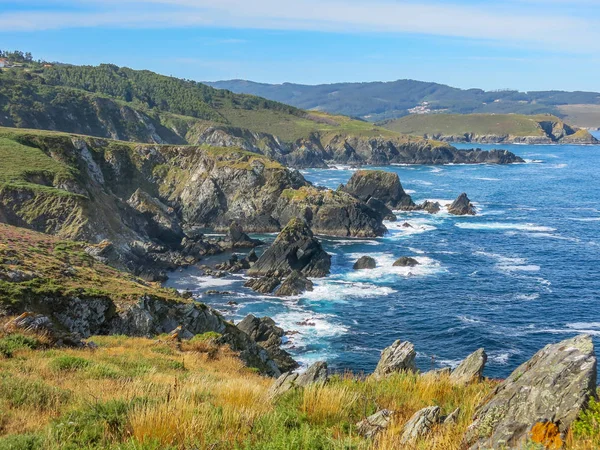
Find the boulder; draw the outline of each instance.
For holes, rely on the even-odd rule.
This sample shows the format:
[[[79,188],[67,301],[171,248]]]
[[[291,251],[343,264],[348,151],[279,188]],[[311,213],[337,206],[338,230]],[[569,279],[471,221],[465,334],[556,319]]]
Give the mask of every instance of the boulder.
[[[250,238],[244,231],[242,226],[237,222],[233,221],[230,225],[228,229],[226,239],[226,243],[232,248],[253,248],[263,244],[263,242],[259,240]]]
[[[390,346],[383,350],[380,360],[375,370],[373,375],[377,377],[382,377],[397,372],[407,371],[416,372],[417,368],[415,364],[415,358],[416,354],[413,344],[407,341],[404,342],[397,340]]]
[[[395,261],[393,265],[395,267],[414,267],[420,264],[416,259],[409,257],[403,256]]]
[[[487,355],[484,349],[480,348],[462,361],[452,372],[450,376],[450,381],[459,384],[467,384],[481,381],[485,365],[487,361]]]
[[[281,282],[281,278],[277,276],[273,275],[267,275],[260,278],[253,278],[246,281],[244,285],[246,287],[248,287],[259,293],[267,294],[272,293],[275,289]]]
[[[456,424],[458,421],[459,416],[461,411],[460,407],[457,407],[454,411],[444,418],[443,422],[445,425],[449,425]]]
[[[399,178],[397,174],[390,172],[378,170],[360,170],[355,172],[344,188],[344,191],[365,202],[373,198],[383,203],[387,208],[394,209],[412,210],[416,206],[409,195],[403,189]]]
[[[274,295],[282,297],[299,295],[306,291],[313,291],[313,283],[300,272],[295,270],[288,276],[274,293]]]
[[[439,422],[440,412],[440,408],[437,406],[430,406],[422,409],[416,412],[409,420],[404,427],[401,438],[401,444],[409,444],[426,435],[430,433],[434,425]]]
[[[353,269],[356,270],[368,269],[372,269],[376,268],[376,262],[374,258],[367,256],[362,256],[357,260],[353,266]]]
[[[475,215],[476,213],[474,207],[471,202],[466,193],[462,193],[448,208],[448,213],[455,215]]]
[[[425,211],[431,214],[436,214],[441,211],[441,206],[439,202],[433,202],[428,200],[426,201],[420,205],[420,209]]]
[[[2,328],[5,333],[24,332],[30,332],[44,336],[49,343],[54,346],[59,346],[82,347],[87,345],[81,340],[81,336],[77,333],[65,332],[57,329],[50,318],[44,315],[25,312],[6,323]]]
[[[381,431],[388,427],[391,422],[394,412],[387,409],[383,409],[357,423],[356,426],[359,434],[366,438],[372,438]]]
[[[331,256],[325,252],[305,221],[296,218],[291,220],[281,232],[270,247],[264,252],[253,266],[247,273],[251,276],[263,276],[276,271],[282,276],[290,275],[296,269],[306,276],[315,277],[323,277],[329,274],[331,262]]]
[[[294,388],[303,388],[312,384],[321,383],[326,383],[328,380],[328,373],[327,362],[321,361],[313,364],[302,374],[289,372],[282,375],[277,379],[269,391],[269,396],[272,398],[283,394]]]
[[[463,441],[463,447],[472,449],[487,448],[524,448],[530,439],[538,443],[548,438],[550,432],[554,430],[553,441],[561,445],[570,426],[587,404],[590,398],[595,396],[597,363],[592,338],[587,335],[581,335],[555,344],[548,345],[534,355],[531,359],[520,366],[490,394],[482,406],[476,411],[473,422],[468,428]]]
[[[250,314],[237,324],[237,328],[243,331],[262,347],[266,350],[270,358],[275,362],[282,373],[292,370],[298,367],[297,362],[284,350],[280,348],[282,341],[282,337],[285,335],[284,330],[277,326],[271,318],[267,317],[258,318]]]

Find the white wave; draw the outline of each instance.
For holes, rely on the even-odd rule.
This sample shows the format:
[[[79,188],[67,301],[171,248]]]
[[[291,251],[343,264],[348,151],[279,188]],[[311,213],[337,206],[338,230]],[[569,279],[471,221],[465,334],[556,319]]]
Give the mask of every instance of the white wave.
[[[366,298],[382,297],[390,295],[396,292],[392,287],[377,286],[368,282],[354,281],[361,277],[347,277],[346,275],[335,275],[323,280],[313,280],[314,284],[313,291],[306,292],[301,296],[307,300],[318,301],[333,301],[344,302],[349,298],[353,297]],[[371,272],[371,270],[363,270],[350,272],[352,274],[356,272]],[[343,277],[348,279],[340,279],[335,277]],[[368,279],[370,277],[362,277]]]
[[[565,325],[568,329],[569,328],[577,330],[582,329],[600,329],[600,322],[575,322],[573,323],[568,323]]]
[[[383,221],[391,236],[398,236],[418,234],[438,229],[432,225],[432,221],[427,218],[420,218],[410,216],[412,217],[399,217],[396,222]],[[404,227],[404,223],[408,223],[411,227]]]
[[[501,271],[506,272],[517,272],[521,271],[526,272],[536,272],[540,270],[540,266],[531,264],[529,264],[527,258],[517,257],[513,257],[481,251],[478,251],[473,254],[485,256],[497,260],[496,268]]]
[[[425,186],[432,186],[433,184],[433,183],[428,181],[422,180],[413,180],[412,183]]]
[[[569,241],[576,242],[580,242],[580,239],[576,238],[568,237],[563,236],[559,234],[545,233],[536,232],[534,233],[528,233],[527,235],[531,237],[540,238],[549,238],[553,239]]]
[[[408,189],[404,189],[405,193],[410,194],[414,194],[417,192],[414,190]]]
[[[464,315],[462,316],[457,316],[457,317],[461,322],[466,323],[472,324],[483,323],[483,321],[477,318],[465,316]]]
[[[600,217],[589,217],[587,218],[567,218],[570,220],[584,222],[591,222],[600,221]]]
[[[498,265],[497,267],[503,271],[510,272],[522,271],[527,272],[536,272],[540,270],[540,266],[534,265]]]
[[[414,253],[419,254],[425,254],[425,251],[418,249],[410,247],[408,247],[408,250]]]
[[[512,356],[520,354],[521,352],[517,350],[513,350],[509,349],[510,350],[498,350],[489,352],[488,359],[492,362],[498,365],[504,365],[508,364],[508,359]]]
[[[212,287],[221,287],[230,285],[240,281],[238,279],[222,278],[218,278],[206,276],[190,276],[189,278],[194,281],[195,288],[200,289]]]
[[[319,236],[320,240],[329,242],[335,247],[342,247],[346,246],[359,244],[364,245],[379,245],[379,242],[375,240],[359,239],[333,239]]]
[[[526,301],[530,301],[537,300],[540,296],[540,294],[538,293],[534,293],[532,294],[520,294],[516,295],[515,299],[520,300]]]
[[[553,228],[529,223],[511,223],[491,222],[483,223],[463,222],[455,223],[456,227],[464,229],[481,230],[513,230],[541,232],[550,232],[557,231]]]
[[[474,179],[485,181],[501,181],[501,180],[497,178],[481,177],[475,177]]]
[[[434,167],[431,169],[431,173],[438,173],[443,172],[443,169],[439,167]]]
[[[536,164],[543,163],[543,160],[535,160],[523,158],[525,162],[525,164]]]

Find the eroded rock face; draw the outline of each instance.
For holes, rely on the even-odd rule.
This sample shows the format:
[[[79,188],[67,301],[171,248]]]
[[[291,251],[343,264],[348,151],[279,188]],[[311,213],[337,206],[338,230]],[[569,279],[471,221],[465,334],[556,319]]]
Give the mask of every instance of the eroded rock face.
[[[280,233],[271,246],[263,253],[255,264],[247,273],[251,276],[262,276],[277,272],[280,276],[286,276],[296,270],[309,277],[325,277],[329,272],[332,258],[322,249],[321,245],[305,222],[300,219],[292,219]]]
[[[229,226],[225,242],[233,248],[253,248],[263,244],[263,242],[259,240],[250,238],[244,231],[242,226],[238,221],[233,221]]]
[[[555,344],[548,345],[534,355],[531,359],[520,366],[504,381],[497,387],[475,414],[474,421],[467,431],[464,438],[464,447],[474,450],[482,448],[523,448],[537,423],[548,427],[556,425],[563,438],[571,425],[588,402],[591,396],[595,395],[597,362],[591,336],[581,335]]]
[[[155,238],[168,242],[178,243],[183,239],[184,234],[174,210],[160,201],[159,199],[153,197],[140,189],[137,189],[128,200],[128,204],[137,211],[146,216],[148,220],[148,235]]]
[[[354,271],[355,270],[372,269],[376,268],[376,262],[374,258],[367,256],[362,256],[357,260],[353,266]]]
[[[299,295],[304,292],[313,290],[313,283],[300,272],[297,269],[288,276],[274,293],[274,295],[282,297]]]
[[[391,422],[392,418],[394,412],[387,409],[383,409],[357,423],[356,426],[359,434],[367,438],[372,438],[376,435],[383,430],[388,427]]]
[[[431,201],[427,200],[421,204],[419,208],[431,214],[436,214],[441,211],[441,206],[439,202],[433,202]]]
[[[401,257],[394,262],[393,266],[398,267],[414,267],[420,264],[416,259],[409,257],[403,256],[405,257]]]
[[[244,285],[246,287],[248,287],[259,293],[268,294],[273,292],[277,286],[279,286],[281,282],[281,277],[274,275],[268,275],[258,278],[253,278],[246,281]]]
[[[480,348],[466,358],[454,369],[450,375],[450,381],[460,384],[467,384],[481,381],[486,362],[487,362],[487,355],[484,349]]]
[[[271,359],[275,361],[281,372],[288,372],[298,367],[297,363],[285,350],[281,349],[282,339],[284,335],[284,330],[277,326],[271,318],[267,317],[258,318],[249,313],[242,321],[237,324],[238,328],[247,334],[267,351]]]
[[[404,427],[401,439],[402,444],[407,444],[413,442],[419,438],[424,436],[430,433],[433,426],[439,422],[440,413],[441,411],[438,406],[432,406],[430,407],[424,408],[416,412],[409,420]]]
[[[387,376],[392,373],[405,371],[416,372],[417,368],[415,362],[416,353],[413,344],[407,341],[404,342],[397,340],[389,347],[383,350],[380,360],[373,374],[374,376],[379,377]]]
[[[372,198],[381,201],[387,208],[396,209],[414,209],[415,205],[410,196],[403,189],[397,174],[389,172],[376,170],[359,170],[354,173],[344,188],[344,191],[367,203]]]
[[[323,361],[319,361],[310,366],[303,374],[289,372],[282,375],[278,378],[270,389],[269,394],[270,397],[275,397],[283,394],[294,388],[301,388],[318,383],[326,383],[328,380],[328,370],[327,363]]]
[[[466,193],[462,193],[448,208],[448,213],[455,215],[475,215],[476,213],[474,207],[471,202]]]

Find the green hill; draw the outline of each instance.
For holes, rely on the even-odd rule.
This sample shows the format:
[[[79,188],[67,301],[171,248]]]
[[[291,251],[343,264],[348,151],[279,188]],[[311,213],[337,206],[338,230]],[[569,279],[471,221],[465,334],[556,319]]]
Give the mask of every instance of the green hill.
[[[549,114],[533,115],[529,116],[517,114],[417,114],[386,122],[382,125],[389,129],[400,133],[426,137],[448,141],[485,142],[518,142],[541,143],[563,142],[578,143],[593,143],[594,139],[587,131],[578,129],[567,124],[557,117]]]

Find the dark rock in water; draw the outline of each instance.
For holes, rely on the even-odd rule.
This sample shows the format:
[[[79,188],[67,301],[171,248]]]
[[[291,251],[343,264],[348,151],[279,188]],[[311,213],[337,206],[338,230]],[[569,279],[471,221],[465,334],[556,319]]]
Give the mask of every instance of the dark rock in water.
[[[372,438],[389,426],[394,412],[387,409],[383,409],[357,423],[356,425],[358,433],[366,438]]]
[[[439,423],[440,413],[441,411],[439,406],[432,406],[430,407],[424,408],[416,412],[409,420],[404,427],[401,439],[401,444],[406,444],[411,443],[424,436],[430,433],[435,425]]]
[[[376,268],[376,262],[372,257],[366,256],[362,256],[357,260],[353,266],[353,269],[356,270],[368,269],[372,269]]]
[[[403,190],[399,177],[395,173],[377,170],[359,170],[354,173],[344,188],[345,191],[361,200],[366,202],[373,198],[378,200],[390,209],[406,209],[411,210],[416,206],[409,195]]]
[[[420,264],[416,259],[409,257],[405,257],[405,256],[398,259],[394,262],[393,266],[398,267],[414,267]]]
[[[450,376],[450,381],[460,384],[467,384],[481,381],[486,362],[487,362],[487,355],[484,349],[480,348],[462,361],[452,372]]]
[[[475,210],[471,202],[466,193],[462,193],[448,208],[449,213],[455,215],[476,215]]]
[[[414,228],[410,223],[406,222],[405,221],[402,225],[403,228]]]
[[[281,278],[277,276],[269,275],[259,278],[254,278],[247,281],[243,286],[248,287],[259,293],[268,294],[274,291],[277,286],[281,283]]]
[[[436,214],[441,211],[441,206],[439,202],[434,202],[427,200],[419,206],[419,209],[423,210],[431,214]]]
[[[467,430],[461,448],[469,448],[473,450],[483,448],[525,448],[530,440],[535,444],[544,443],[537,439],[552,437],[558,448],[562,447],[563,441],[571,425],[588,403],[589,399],[595,395],[597,362],[592,339],[587,335],[581,335],[552,345],[548,345],[534,355],[531,359],[520,366],[494,390],[485,403],[476,411],[473,422]]]
[[[221,295],[225,296],[226,295],[232,295],[235,293],[228,291],[209,290],[204,292],[205,295]]]
[[[292,296],[299,295],[306,291],[313,291],[313,283],[300,272],[296,270],[294,271],[288,276],[274,293],[274,295],[282,297],[287,296]]]
[[[254,249],[250,251],[247,256],[247,260],[251,263],[256,263],[254,262],[258,261],[258,257],[256,254],[255,250]]]
[[[243,228],[238,222],[234,221],[229,227],[227,235],[225,242],[233,248],[253,248],[260,245],[264,244],[262,241],[255,239],[250,238],[243,230]]]
[[[277,326],[273,320],[268,317],[258,318],[250,314],[237,324],[238,328],[246,333],[255,341],[264,348],[268,352],[269,356],[277,365],[282,372],[286,372],[294,369],[298,367],[298,363],[284,350],[280,348],[284,334],[284,330]]]
[[[259,259],[247,273],[251,276],[261,276],[278,271],[281,276],[289,275],[292,271],[297,270],[306,276],[315,277],[323,277],[329,274],[331,262],[331,257],[322,249],[321,245],[305,222],[300,219],[292,219],[280,233],[271,246],[263,253]]]
[[[366,203],[369,207],[381,215],[383,219],[393,222],[397,220],[396,216],[391,209],[390,209],[381,201],[377,199],[372,197]]]
[[[405,371],[416,372],[417,370],[415,362],[416,353],[413,344],[407,341],[404,342],[397,340],[389,347],[383,350],[380,360],[373,374],[374,376],[379,377],[387,376],[392,373]]]

